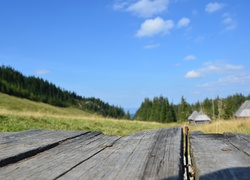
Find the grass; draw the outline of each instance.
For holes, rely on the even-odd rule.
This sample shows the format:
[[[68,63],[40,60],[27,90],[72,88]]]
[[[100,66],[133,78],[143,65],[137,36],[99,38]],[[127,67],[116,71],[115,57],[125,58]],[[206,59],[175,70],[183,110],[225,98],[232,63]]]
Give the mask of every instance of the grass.
[[[100,131],[106,134],[124,136],[136,132],[149,129],[156,129],[177,126],[181,126],[184,128],[187,124],[190,128],[190,132],[195,131],[202,131],[205,133],[212,133],[235,132],[242,133],[250,135],[250,119],[238,120],[237,119],[231,120],[220,120],[214,121],[210,124],[202,125],[190,125],[187,123],[176,123],[164,124],[153,122],[134,121],[124,120],[115,120],[110,118],[106,118],[74,108],[59,108],[47,104],[30,101],[26,99],[17,98],[15,97],[0,93],[0,132],[13,132],[31,129],[42,129],[65,130],[79,130]]]
[[[0,113],[28,115],[41,116],[47,115],[52,116],[68,116],[73,117],[71,116],[88,117],[93,117],[94,115],[76,108],[61,108],[50,105],[43,103],[36,102],[25,99],[19,98],[1,93],[0,94]]]
[[[100,131],[106,134],[124,136],[132,133],[147,129],[155,129],[167,127],[168,126],[163,124],[157,123],[150,123],[134,121],[115,120],[109,119],[102,120],[94,119],[89,120],[84,118],[84,119],[63,118],[51,117],[41,117],[27,116],[5,115],[0,115],[0,131],[3,132],[20,131],[30,129],[43,129],[66,130],[79,130]]]
[[[189,128],[191,132],[194,131],[201,131],[205,133],[221,133],[219,134],[226,132],[234,132],[238,133],[249,134],[250,136],[250,118],[246,119],[240,119],[222,120],[213,120],[211,124],[197,125],[189,125]]]
[[[134,121],[122,120],[116,120],[109,118],[105,118],[96,114],[92,114],[75,108],[60,108],[52,106],[47,104],[34,102],[26,99],[17,98],[15,97],[0,93],[0,132],[13,132],[25,130],[30,129],[43,129],[66,130],[79,130],[100,131],[106,134],[124,136],[136,132],[147,129],[155,129],[168,127],[175,125],[171,124],[168,125],[159,123],[151,122]]]

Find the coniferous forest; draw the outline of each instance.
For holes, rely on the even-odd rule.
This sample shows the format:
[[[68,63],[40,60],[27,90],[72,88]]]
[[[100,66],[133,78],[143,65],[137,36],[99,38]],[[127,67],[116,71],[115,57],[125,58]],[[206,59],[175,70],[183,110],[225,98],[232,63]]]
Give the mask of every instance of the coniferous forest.
[[[26,76],[11,67],[2,65],[0,68],[0,92],[19,97],[29,99],[34,101],[47,103],[59,107],[68,107],[72,106],[90,112],[99,114],[105,117],[110,117],[118,119],[130,119],[130,115],[129,112],[125,113],[123,108],[108,104],[97,98],[93,97],[88,98],[77,95],[76,93],[65,90],[46,80],[33,76]],[[195,110],[199,111],[201,110],[205,113],[212,119],[229,119],[234,117],[234,114],[245,100],[250,100],[250,94],[247,96],[237,93],[224,98],[217,97],[214,99],[205,98],[203,101],[189,104],[182,95],[181,100],[179,104],[174,104],[169,102],[168,98],[161,96],[152,98],[154,99],[145,98],[140,107],[137,111],[133,119],[144,121],[152,121],[164,123],[187,121],[189,115]]]
[[[181,97],[181,103],[176,105],[169,103],[168,99],[161,96],[159,97],[154,97],[152,101],[148,98],[146,98],[136,113],[134,119],[142,120],[147,121],[153,121],[166,123],[171,122],[182,122],[187,121],[190,114],[195,110],[199,111],[202,110],[206,114],[212,119],[225,119],[225,120],[229,119],[234,118],[234,114],[238,109],[246,100],[250,100],[250,95],[246,96],[237,93],[224,98],[217,97],[214,99],[205,98],[202,102],[197,102],[193,104],[189,104],[184,97]]]
[[[105,117],[110,117],[120,119],[122,118],[129,119],[130,115],[124,111],[121,107],[113,106],[115,105],[110,105],[97,98],[92,97],[90,98],[83,97],[78,95],[74,92],[70,92],[59,87],[54,84],[40,78],[33,76],[25,76],[21,73],[11,67],[2,65],[0,68],[0,92],[11,95],[32,100],[33,101],[48,103],[49,104],[60,107],[67,107],[71,106],[79,108],[86,111],[99,114]]]

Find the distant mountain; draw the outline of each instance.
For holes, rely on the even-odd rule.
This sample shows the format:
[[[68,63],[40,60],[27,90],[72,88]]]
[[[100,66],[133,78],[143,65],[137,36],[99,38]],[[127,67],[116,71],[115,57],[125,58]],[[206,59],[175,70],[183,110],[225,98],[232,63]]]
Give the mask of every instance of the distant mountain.
[[[124,110],[120,107],[110,105],[97,98],[92,97],[88,98],[77,95],[75,92],[71,92],[63,89],[48,81],[41,78],[36,77],[32,76],[25,76],[20,72],[16,70],[11,67],[2,65],[0,68],[0,92],[11,95],[32,100],[34,101],[47,103],[55,106],[62,107],[67,107],[71,106],[79,108],[92,113],[97,113],[105,117],[110,117],[120,119],[124,118],[128,118]]]

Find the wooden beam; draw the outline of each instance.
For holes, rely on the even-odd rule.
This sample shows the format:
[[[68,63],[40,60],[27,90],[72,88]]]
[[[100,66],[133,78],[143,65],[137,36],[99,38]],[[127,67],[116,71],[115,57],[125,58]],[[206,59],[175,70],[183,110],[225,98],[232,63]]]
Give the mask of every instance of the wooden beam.
[[[204,134],[201,132],[194,132],[190,134],[190,140],[191,150],[192,162],[194,166],[195,170],[196,179],[220,179],[224,180],[233,179],[249,179],[250,175],[250,157],[249,153],[250,149],[250,142],[249,140],[250,136],[239,134],[234,133],[214,134]]]

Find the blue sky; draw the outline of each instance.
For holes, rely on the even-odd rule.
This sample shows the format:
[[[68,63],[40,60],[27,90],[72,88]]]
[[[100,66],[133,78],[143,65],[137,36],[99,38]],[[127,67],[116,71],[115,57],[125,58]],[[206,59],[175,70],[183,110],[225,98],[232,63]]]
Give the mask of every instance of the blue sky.
[[[82,96],[99,98],[108,103],[126,108],[138,108],[145,97],[151,98],[162,95],[168,97],[170,101],[176,104],[180,102],[183,95],[190,104],[204,98],[224,97],[237,93],[248,95],[250,91],[250,21],[249,0],[220,0],[216,1],[206,0],[93,0],[89,1],[79,0],[1,0],[0,5],[0,64],[9,65],[27,75],[32,75],[43,78],[67,90],[73,91]]]

